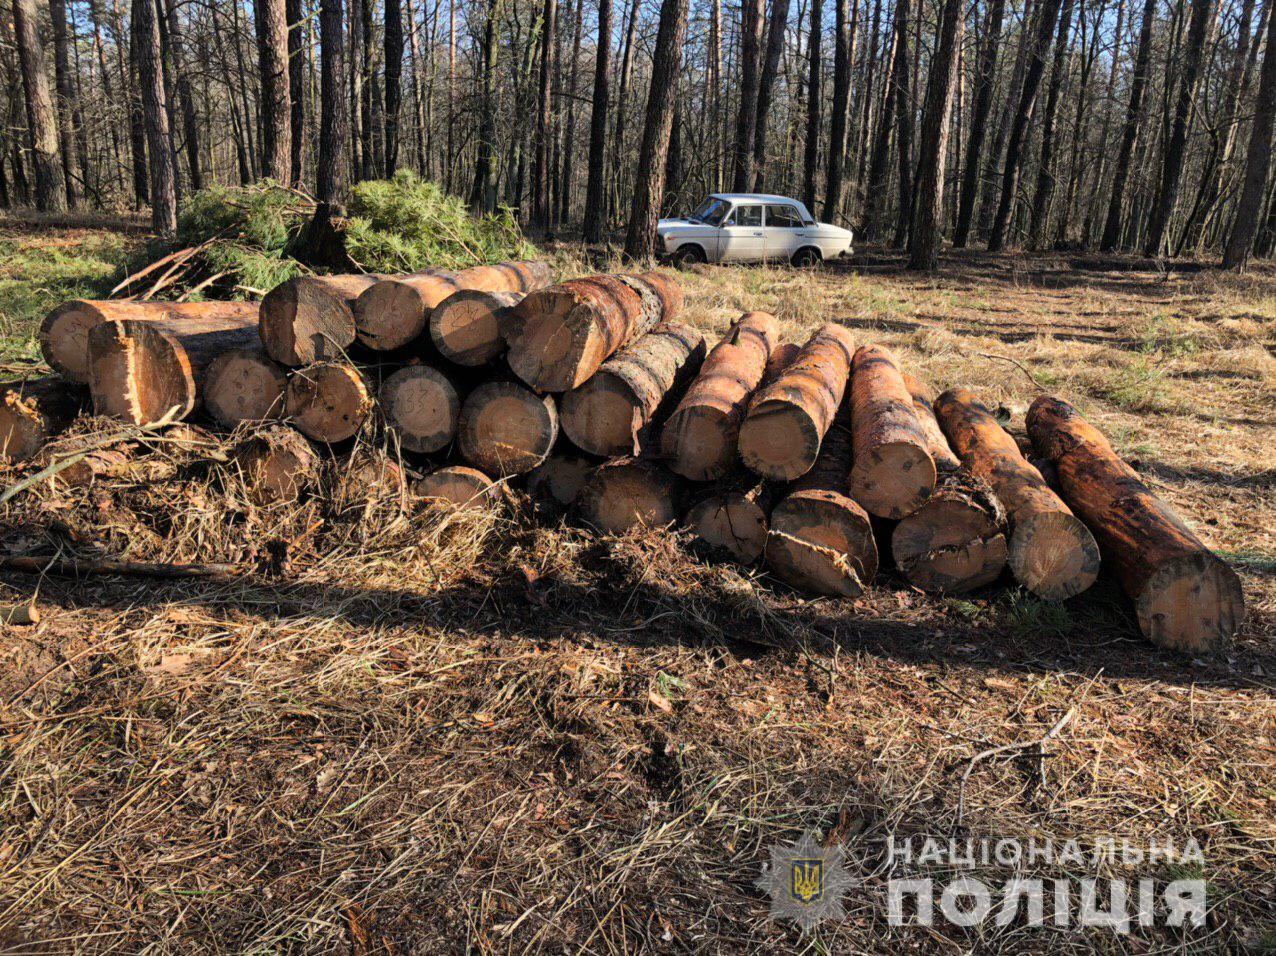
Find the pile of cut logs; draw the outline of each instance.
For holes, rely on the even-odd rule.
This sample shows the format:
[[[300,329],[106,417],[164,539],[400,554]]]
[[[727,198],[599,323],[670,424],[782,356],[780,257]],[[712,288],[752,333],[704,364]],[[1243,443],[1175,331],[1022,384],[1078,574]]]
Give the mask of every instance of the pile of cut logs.
[[[1044,600],[1070,599],[1094,583],[1103,556],[1136,606],[1139,626],[1155,643],[1186,650],[1217,648],[1230,640],[1244,614],[1239,580],[1067,402],[1042,395],[1027,412],[1028,455],[972,392],[958,387],[936,396],[881,346],[856,344],[846,327],[826,323],[803,344],[780,343],[777,319],[760,311],[743,315],[710,351],[701,332],[679,321],[684,296],[677,282],[664,274],[600,275],[554,283],[545,262],[522,262],[400,276],[354,275],[294,278],[252,303],[67,302],[48,315],[39,338],[55,376],[5,387],[0,410],[0,450],[11,459],[37,458],[41,445],[84,406],[74,384],[87,386],[95,412],[141,425],[200,413],[217,428],[260,421],[230,456],[260,503],[287,501],[307,492],[322,452],[339,454],[358,433],[379,435],[417,472],[414,493],[467,507],[492,508],[513,480],[606,533],[679,524],[700,549],[715,557],[747,564],[759,561],[794,588],[822,595],[857,597],[886,563],[922,591],[956,594],[994,583],[1008,567],[1015,580]]]

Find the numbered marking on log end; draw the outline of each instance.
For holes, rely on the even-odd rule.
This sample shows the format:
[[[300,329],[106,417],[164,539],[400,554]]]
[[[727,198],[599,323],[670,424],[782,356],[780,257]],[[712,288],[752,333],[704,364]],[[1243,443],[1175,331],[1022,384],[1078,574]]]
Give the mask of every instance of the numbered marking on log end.
[[[379,391],[380,403],[387,420],[398,435],[403,448],[413,452],[430,453],[446,448],[455,438],[460,409],[460,400],[456,390],[444,374],[428,366],[409,366],[395,372],[383,382]]]

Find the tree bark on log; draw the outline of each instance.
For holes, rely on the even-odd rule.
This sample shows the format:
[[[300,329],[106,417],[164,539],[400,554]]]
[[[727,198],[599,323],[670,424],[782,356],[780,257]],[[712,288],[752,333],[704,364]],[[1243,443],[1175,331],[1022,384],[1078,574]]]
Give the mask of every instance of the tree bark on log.
[[[498,488],[486,474],[472,467],[453,465],[437,469],[415,483],[413,493],[422,498],[445,501],[462,510],[486,511],[498,501]]]
[[[579,513],[585,522],[604,533],[621,534],[640,527],[662,528],[677,520],[680,513],[681,486],[678,479],[657,462],[643,457],[616,458],[598,467],[584,487],[577,502]]]
[[[870,513],[882,518],[899,519],[919,509],[934,491],[937,473],[914,409],[914,404],[894,355],[879,346],[863,346],[855,353],[851,383],[853,411],[853,462],[848,479],[850,494]]]
[[[184,418],[194,410],[204,389],[204,371],[217,355],[233,349],[250,348],[257,343],[257,330],[250,316],[236,315],[177,318],[169,317],[150,321],[114,320],[96,325],[89,334],[88,350],[90,386],[95,412],[139,425],[155,422],[175,408],[175,420]]]
[[[878,571],[878,553],[870,518],[863,508],[848,495],[847,481],[852,455],[852,403],[848,395],[842,402],[824,440],[815,465],[792,485],[786,497],[772,510],[765,554],[767,566],[790,586],[824,595],[858,598]]]
[[[1013,438],[1002,429],[988,409],[967,389],[952,389],[939,396],[934,407],[942,429],[969,472],[989,482],[1006,511],[1012,531],[1008,560],[1016,579],[1040,598],[1059,601],[1081,593],[1093,583],[1099,570],[1099,549],[1089,529],[1048,486],[1040,474],[1023,457]]]
[[[939,474],[935,492],[922,507],[898,522],[891,533],[891,549],[897,568],[911,584],[925,591],[955,594],[964,593],[994,582],[1004,569],[1008,555],[1005,512],[987,482],[968,473],[952,452],[933,413],[934,395],[928,386],[907,374],[903,377],[913,400],[916,416]]]
[[[1055,465],[1064,496],[1097,535],[1105,561],[1110,563],[1127,595],[1134,601],[1140,629],[1150,641],[1171,649],[1192,652],[1225,648],[1244,618],[1244,601],[1238,575],[1197,537],[1167,503],[1157,497],[1134,470],[1117,455],[1103,434],[1066,402],[1044,394],[1036,399],[1027,414],[1027,428],[1039,453]]]
[[[355,435],[367,419],[373,404],[364,376],[353,366],[339,362],[320,362],[294,372],[290,378],[285,393],[285,413],[288,421],[303,434],[316,441],[329,444],[345,440]]]
[[[250,302],[199,302],[183,303],[117,300],[70,300],[51,310],[42,321],[38,334],[41,352],[45,360],[53,370],[71,381],[86,385],[89,381],[88,352],[89,332],[100,323],[113,320],[156,321],[211,320],[216,319],[256,321],[258,305]]]
[[[557,453],[552,455],[528,474],[527,481],[528,492],[534,497],[548,501],[565,512],[575,506],[596,465],[593,461],[575,454]]]
[[[374,275],[299,276],[280,284],[266,294],[260,305],[260,338],[271,358],[285,366],[297,367],[323,361],[340,360],[355,340],[354,303],[361,293],[382,279]]]
[[[319,474],[319,458],[310,444],[299,432],[285,425],[271,425],[236,445],[231,457],[231,466],[242,481],[249,498],[258,505],[266,505],[291,502],[315,484]]]
[[[737,445],[738,433],[751,397],[761,382],[779,338],[778,322],[773,316],[759,311],[743,314],[706,358],[696,379],[664,426],[662,433],[662,452],[667,464],[675,473],[694,481],[706,481],[727,477],[738,461]]]
[[[726,560],[746,565],[754,563],[762,557],[767,542],[770,511],[774,503],[775,487],[742,469],[737,474],[721,481],[702,493],[688,511],[684,522],[696,546],[713,560]]]
[[[576,387],[588,380],[609,357],[663,322],[673,322],[681,311],[683,296],[677,281],[651,271],[638,276],[602,275],[568,281],[527,295],[514,310],[508,341],[508,363],[517,376],[537,391],[562,392]]]
[[[521,261],[474,267],[453,273],[440,269],[425,270],[416,274],[398,277],[385,277],[364,290],[354,305],[354,322],[359,341],[368,348],[377,351],[391,351],[406,346],[425,334],[433,310],[454,293],[463,290],[490,292],[528,292],[545,287],[552,277],[548,263],[541,261]]]
[[[531,471],[547,458],[558,436],[558,415],[553,396],[539,396],[516,382],[492,381],[479,386],[463,401],[458,424],[458,444],[461,455],[467,462],[496,477],[507,477]]]
[[[397,435],[403,448],[411,452],[428,453],[439,451],[450,445],[456,436],[461,404],[455,384],[442,372],[427,365],[412,365],[396,371],[385,379],[379,390],[379,402],[387,422]]]
[[[213,420],[229,429],[245,421],[260,421],[282,417],[288,376],[283,368],[270,359],[259,343],[248,348],[234,349],[214,357],[205,370],[203,396],[205,409]]]
[[[37,454],[46,443],[70,424],[86,403],[85,391],[54,375],[41,378],[0,384],[0,462],[28,460]]]
[[[640,433],[656,418],[663,401],[683,388],[698,371],[705,356],[704,334],[681,322],[659,324],[649,333],[608,359],[591,378],[562,396],[561,421],[564,432],[575,445],[586,452],[604,457],[638,454]]]
[[[762,477],[772,480],[794,480],[810,470],[818,458],[822,441],[843,398],[855,349],[853,337],[846,328],[829,323],[825,325],[810,338],[796,358],[769,384],[759,390],[752,402],[740,430],[738,444],[740,456],[745,465]]]
[[[508,326],[513,308],[523,299],[525,293],[500,291],[460,290],[451,294],[431,311],[429,319],[429,333],[434,346],[443,357],[458,365],[469,367],[480,367],[499,358],[506,350],[505,330]]]

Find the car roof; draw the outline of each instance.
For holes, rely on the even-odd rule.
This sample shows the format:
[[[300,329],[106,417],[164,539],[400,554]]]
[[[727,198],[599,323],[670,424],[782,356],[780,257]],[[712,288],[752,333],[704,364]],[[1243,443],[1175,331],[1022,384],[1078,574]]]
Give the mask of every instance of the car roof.
[[[717,198],[733,202],[746,201],[753,201],[767,203],[776,203],[791,204],[801,206],[800,202],[793,198],[770,194],[736,193],[712,193],[709,198]]]

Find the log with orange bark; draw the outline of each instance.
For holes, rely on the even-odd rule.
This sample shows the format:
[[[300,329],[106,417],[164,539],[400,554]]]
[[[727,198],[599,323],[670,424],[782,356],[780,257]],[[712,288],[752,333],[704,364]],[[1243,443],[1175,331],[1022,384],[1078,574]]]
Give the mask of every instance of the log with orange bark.
[[[938,396],[934,409],[946,437],[969,472],[989,483],[1005,510],[1011,527],[1008,562],[1017,580],[1034,593],[1047,600],[1064,600],[1085,590],[1095,581],[1100,563],[1098,547],[1089,529],[1045,483],[1039,472],[1024,459],[1014,439],[1001,427],[991,413],[969,389],[952,389]]]
[[[428,320],[430,339],[441,356],[458,365],[469,367],[481,367],[499,358],[506,350],[506,332],[514,309],[526,293],[509,291],[489,291],[462,289],[451,294],[431,310]]]
[[[891,533],[891,551],[897,568],[914,585],[926,591],[960,594],[993,583],[1004,569],[1008,555],[1005,512],[988,482],[969,473],[954,455],[939,426],[933,410],[934,395],[929,386],[907,374],[903,378],[911,396],[917,420],[938,473],[936,489],[924,505],[897,523]]]
[[[95,412],[136,424],[153,423],[172,411],[176,419],[186,418],[197,406],[205,386],[205,371],[217,356],[234,349],[251,349],[257,342],[257,325],[249,315],[239,314],[193,317],[168,316],[150,320],[112,320],[96,325],[88,335],[89,384]]]
[[[403,449],[418,453],[431,453],[439,451],[451,444],[456,435],[461,403],[456,385],[448,375],[428,365],[409,365],[391,374],[381,384],[378,395],[379,402],[387,423],[396,434]]]
[[[319,362],[292,373],[285,392],[284,409],[287,420],[304,435],[318,442],[331,443],[343,441],[355,435],[367,420],[373,405],[368,385],[362,373],[352,365],[342,362]]]
[[[694,481],[707,481],[727,477],[738,461],[737,438],[750,398],[761,382],[778,341],[779,329],[777,320],[766,312],[750,312],[741,316],[706,358],[696,378],[662,428],[662,451],[669,468],[679,475]]]
[[[602,532],[620,534],[640,527],[662,528],[677,520],[680,514],[683,488],[680,480],[653,457],[641,455],[611,459],[595,469],[579,494],[576,507],[584,521]]]
[[[302,276],[285,281],[267,293],[260,304],[259,327],[261,341],[272,359],[288,367],[306,366],[316,362],[343,359],[356,337],[354,304],[361,294],[385,278],[377,275],[347,274],[323,276]]]
[[[852,367],[851,388],[853,411],[853,461],[848,481],[850,493],[870,514],[889,519],[900,519],[921,507],[934,491],[937,472],[914,408],[914,404],[895,356],[884,347],[870,345],[860,347],[855,354]]]
[[[85,405],[87,396],[83,388],[69,383],[56,375],[0,384],[0,461],[23,461],[34,457],[46,443],[67,427]]]
[[[425,334],[434,309],[459,290],[500,293],[526,293],[547,286],[552,275],[548,263],[540,261],[519,261],[473,267],[455,272],[435,269],[401,277],[386,277],[363,290],[354,304],[354,325],[358,339],[367,348],[378,351],[389,351],[401,348],[419,339]]]
[[[742,564],[751,564],[761,558],[767,542],[770,512],[774,504],[777,488],[742,469],[732,475],[697,490],[694,494],[694,503],[688,508],[684,523],[696,547],[714,559],[727,560]]]
[[[794,480],[809,471],[819,456],[822,441],[843,399],[855,349],[851,332],[830,322],[812,335],[793,361],[769,384],[759,390],[751,403],[739,433],[738,445],[740,457],[744,464],[761,477],[773,480]]]
[[[1220,649],[1228,644],[1244,617],[1243,593],[1237,574],[1202,542],[1169,505],[1153,493],[1137,473],[1117,455],[1104,435],[1064,400],[1044,394],[1035,400],[1027,415],[1028,432],[1038,453],[1055,465],[1063,496],[1097,536],[1105,560],[1114,570],[1125,592],[1134,601],[1141,632],[1153,642],[1173,649],[1194,652]]]
[[[662,405],[667,409],[669,400],[677,397],[694,376],[704,359],[705,344],[702,332],[682,323],[672,322],[659,324],[650,332],[609,358],[590,379],[563,395],[561,401],[561,424],[568,438],[581,450],[603,457],[634,454],[638,450],[640,433],[657,421]]]
[[[450,465],[439,468],[423,477],[413,485],[413,493],[422,498],[432,501],[445,502],[458,509],[472,511],[486,511],[500,499],[500,488],[486,474],[472,467],[460,465]]]
[[[571,280],[530,293],[514,308],[507,331],[508,365],[521,380],[537,391],[561,392],[573,389],[588,380],[608,358],[654,328],[657,324],[676,320],[682,308],[683,294],[677,281],[661,273],[651,272],[640,275],[603,275]]]
[[[54,308],[43,320],[38,335],[42,355],[53,370],[70,381],[85,385],[89,384],[88,342],[90,330],[106,321],[120,320],[181,322],[188,319],[205,321],[222,319],[255,321],[258,309],[257,303],[212,301],[183,303],[121,300],[70,300]]]
[[[549,454],[557,438],[559,424],[556,404],[552,396],[538,395],[517,382],[497,380],[484,383],[470,393],[462,404],[457,428],[459,452],[466,462],[495,477],[506,477],[526,473],[541,464]]]
[[[256,344],[246,348],[231,349],[214,357],[205,371],[203,397],[205,409],[214,421],[231,429],[240,423],[278,418],[283,415],[284,395],[288,377],[286,371],[269,357],[262,346]]]
[[[786,496],[771,511],[765,555],[767,566],[790,586],[824,595],[854,597],[861,595],[878,570],[878,552],[869,515],[848,493],[847,483],[852,453],[852,403],[849,395],[844,398],[822,442],[817,461],[809,471],[792,484]]]

